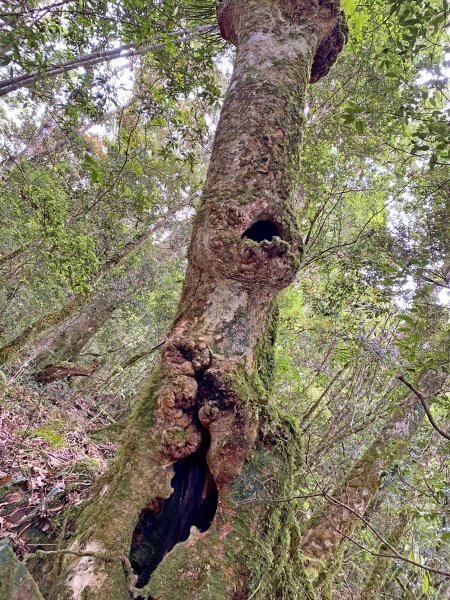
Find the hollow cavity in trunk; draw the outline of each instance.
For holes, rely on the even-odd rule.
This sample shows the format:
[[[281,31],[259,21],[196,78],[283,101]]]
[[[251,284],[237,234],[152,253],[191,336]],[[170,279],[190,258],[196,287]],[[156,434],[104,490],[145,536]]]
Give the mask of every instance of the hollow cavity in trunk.
[[[209,431],[203,430],[203,440],[197,451],[175,463],[174,468],[175,474],[171,483],[174,491],[170,497],[164,500],[155,500],[150,507],[142,512],[133,535],[130,557],[131,565],[137,577],[137,587],[141,588],[147,584],[153,572],[164,557],[175,545],[188,539],[191,527],[194,526],[201,532],[208,530],[212,523],[217,509],[218,494],[216,485],[206,462],[206,455],[210,444]]]

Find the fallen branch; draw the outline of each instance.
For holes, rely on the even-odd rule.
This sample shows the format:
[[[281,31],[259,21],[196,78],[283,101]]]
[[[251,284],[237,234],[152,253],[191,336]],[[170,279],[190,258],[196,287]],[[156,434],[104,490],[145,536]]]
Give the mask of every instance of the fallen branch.
[[[96,363],[90,365],[82,366],[60,365],[61,366],[50,365],[46,367],[36,375],[36,379],[39,383],[48,384],[53,382],[59,379],[63,379],[75,376],[89,377],[101,366]]]

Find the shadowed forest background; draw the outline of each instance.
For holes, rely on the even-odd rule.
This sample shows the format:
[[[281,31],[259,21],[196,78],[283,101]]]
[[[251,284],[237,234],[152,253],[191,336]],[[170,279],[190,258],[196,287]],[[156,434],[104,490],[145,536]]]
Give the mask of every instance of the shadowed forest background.
[[[299,534],[298,551],[305,558],[306,571],[324,599],[444,600],[450,597],[450,384],[450,140],[450,10],[447,0],[341,0],[348,28],[346,45],[328,75],[307,87],[305,125],[293,207],[303,250],[295,281],[281,292],[274,358],[274,383],[267,399],[253,410],[259,424],[257,444],[284,450],[290,485],[271,486],[279,466],[272,464],[241,503],[251,507],[270,506],[276,516],[256,534],[256,554],[246,556],[248,588],[233,600],[311,598],[268,583],[297,577],[291,558],[293,530]],[[200,204],[215,128],[231,74],[235,48],[220,37],[213,0],[67,0],[52,2],[2,0],[0,10],[0,548],[24,561],[38,580],[42,560],[65,547],[95,482],[115,456],[126,423],[166,344],[182,290],[193,220]],[[215,514],[205,503],[190,524],[205,532]],[[280,233],[269,219],[274,229],[244,234],[250,241],[263,244]],[[131,566],[144,582],[145,568],[131,551]],[[0,600],[19,600],[2,580]],[[132,539],[136,549],[145,537],[143,523]],[[289,543],[279,532],[286,522],[292,523]]]

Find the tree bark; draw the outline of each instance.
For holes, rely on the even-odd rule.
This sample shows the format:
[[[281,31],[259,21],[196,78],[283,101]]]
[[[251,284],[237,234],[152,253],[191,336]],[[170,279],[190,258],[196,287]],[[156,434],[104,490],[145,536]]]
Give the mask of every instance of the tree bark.
[[[134,253],[138,252],[148,242],[152,235],[166,224],[168,219],[188,206],[191,199],[186,199],[170,209],[140,234],[126,244],[120,252],[103,264],[92,283],[92,290],[89,295],[77,294],[71,298],[61,307],[50,313],[45,314],[0,349],[0,365],[12,361],[26,349],[35,349],[31,353],[38,372],[50,364],[62,361],[69,361],[76,357],[84,346],[107,320],[118,306],[126,300],[134,289],[148,278],[148,267],[144,264],[136,268],[129,268],[123,275],[113,278],[101,288],[99,284],[104,281],[113,268],[119,266]]]
[[[377,556],[366,579],[360,596],[360,600],[376,600],[380,598],[380,592],[383,591],[384,585],[389,575],[392,562],[392,559],[386,558],[382,556]],[[387,540],[390,545],[398,547],[399,542],[402,538],[408,524],[408,511],[405,506],[401,511],[395,524]],[[380,544],[378,551],[379,554],[390,554],[390,548],[383,544]]]
[[[155,600],[235,600],[247,598],[314,598],[314,593],[305,579],[298,560],[298,535],[291,506],[246,501],[267,491],[281,492],[292,478],[292,460],[287,451],[294,435],[294,426],[277,422],[270,408],[271,365],[275,331],[275,297],[295,277],[301,254],[293,203],[304,118],[304,101],[307,84],[325,74],[346,40],[340,26],[339,3],[299,0],[223,0],[219,5],[219,24],[223,36],[238,46],[234,72],[222,109],[201,206],[194,225],[188,268],[177,316],[163,351],[161,361],[130,419],[116,462],[99,482],[95,498],[80,518],[76,536],[63,559],[58,584],[48,595],[53,600],[111,600],[128,598],[135,583]],[[261,550],[255,546],[259,537]]]
[[[326,575],[326,564],[339,550],[341,544],[345,537],[351,534],[358,521],[358,514],[363,516],[371,502],[373,502],[382,485],[383,473],[394,461],[401,457],[422,423],[425,414],[421,404],[410,394],[399,405],[369,448],[350,470],[342,484],[333,494],[333,498],[320,514],[315,516],[303,535],[301,548],[309,565],[308,570],[312,578],[323,579]],[[427,385],[429,393],[435,393],[442,383],[436,375],[429,375]]]

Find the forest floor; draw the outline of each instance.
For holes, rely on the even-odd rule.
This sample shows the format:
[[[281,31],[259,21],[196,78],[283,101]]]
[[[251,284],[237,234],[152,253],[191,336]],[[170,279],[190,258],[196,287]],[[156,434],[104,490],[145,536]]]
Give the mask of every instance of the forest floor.
[[[39,385],[30,377],[23,374],[13,379],[1,373],[2,377],[0,381],[0,538],[9,538],[14,549],[19,556],[33,551],[38,547],[52,546],[61,529],[70,529],[70,523],[65,520],[66,508],[78,506],[89,497],[89,490],[95,478],[105,470],[108,459],[114,455],[117,443],[117,434],[120,427],[110,415],[105,415],[91,398],[73,390],[66,382],[57,382],[44,386]]]

